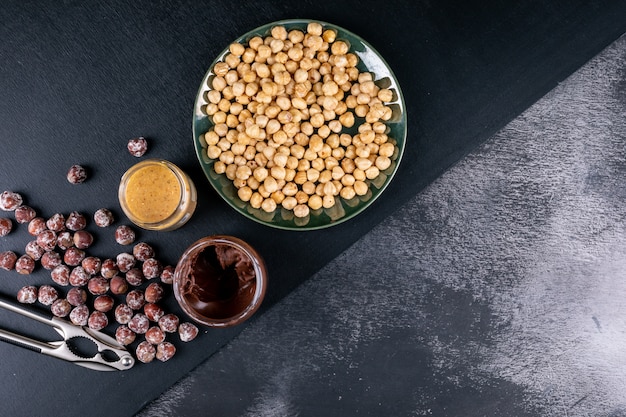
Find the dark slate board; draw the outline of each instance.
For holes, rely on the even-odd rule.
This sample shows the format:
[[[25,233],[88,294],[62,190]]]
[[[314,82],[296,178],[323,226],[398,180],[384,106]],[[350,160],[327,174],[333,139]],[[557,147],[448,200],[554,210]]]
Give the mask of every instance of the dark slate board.
[[[120,175],[136,160],[122,151],[127,139],[141,134],[153,139],[149,156],[169,158],[188,172],[202,191],[197,214],[185,228],[173,233],[140,233],[139,238],[153,244],[165,262],[174,263],[184,248],[199,237],[216,233],[234,234],[255,245],[267,260],[272,281],[264,309],[281,299],[466,154],[624,32],[626,6],[607,2],[531,2],[515,5],[479,2],[299,2],[292,5],[275,2],[149,2],[57,3],[12,1],[0,8],[0,137],[2,141],[0,187],[21,192],[44,215],[75,210],[90,213],[105,205],[120,215],[115,192]],[[196,162],[191,139],[191,110],[198,84],[214,56],[237,35],[268,22],[297,16],[330,21],[364,37],[385,57],[403,86],[409,118],[408,147],[398,175],[384,196],[357,219],[327,230],[303,233],[272,230],[238,216],[211,190]],[[175,361],[140,366],[123,373],[96,373],[1,343],[4,405],[6,414],[131,415],[233,338],[242,328],[226,330],[206,330],[196,342],[181,347]],[[0,292],[11,297],[22,284],[49,282],[44,270],[28,277],[4,272]],[[63,178],[68,167],[76,162],[88,166],[92,174],[87,184],[72,187]],[[110,236],[100,231],[94,254],[109,256],[120,251]],[[21,251],[28,238],[23,227],[2,240],[2,248]],[[1,322],[39,335],[42,331],[2,314]]]

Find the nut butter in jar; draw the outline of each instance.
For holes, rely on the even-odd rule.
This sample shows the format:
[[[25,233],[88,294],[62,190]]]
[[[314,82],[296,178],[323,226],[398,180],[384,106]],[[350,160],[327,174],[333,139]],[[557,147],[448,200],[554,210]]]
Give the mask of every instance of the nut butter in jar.
[[[191,217],[195,209],[197,201],[197,195],[195,187],[189,176],[173,163],[160,159],[147,159],[130,167],[122,177],[118,192],[119,202],[124,213],[133,223],[142,228],[149,230],[167,231],[177,229],[186,223]]]
[[[175,269],[173,285],[174,294],[178,303],[187,315],[198,323],[212,327],[231,327],[242,323],[252,316],[259,308],[265,295],[268,282],[267,268],[261,255],[246,242],[233,236],[219,235],[202,238],[189,246],[182,255]]]

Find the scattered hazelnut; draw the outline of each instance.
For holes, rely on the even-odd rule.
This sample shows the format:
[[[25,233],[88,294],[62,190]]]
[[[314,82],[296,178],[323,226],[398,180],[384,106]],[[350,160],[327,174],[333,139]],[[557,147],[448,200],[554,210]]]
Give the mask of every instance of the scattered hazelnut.
[[[47,220],[46,223],[47,228],[56,232],[60,232],[64,230],[65,228],[65,217],[64,215],[60,213],[56,213]]]
[[[157,304],[153,303],[148,303],[144,305],[144,313],[148,318],[150,321],[154,322],[158,322],[160,318],[164,316],[165,314],[164,310]]]
[[[76,231],[84,229],[86,226],[87,221],[84,215],[76,211],[72,211],[68,216],[66,220],[66,227],[70,230],[75,232]]]
[[[80,165],[76,164],[71,166],[67,173],[67,181],[73,184],[79,184],[84,182],[87,178],[87,172],[85,168]]]
[[[52,270],[57,267],[61,265],[62,261],[62,257],[58,252],[52,251],[46,251],[42,256],[40,260],[42,267],[48,270]]]
[[[165,341],[166,336],[164,332],[157,326],[153,326],[148,329],[145,334],[145,339],[149,342],[154,345],[157,345],[162,342]]]
[[[76,266],[70,271],[69,282],[72,286],[78,287],[83,286],[88,284],[90,277],[88,273],[80,266]]]
[[[17,260],[15,265],[15,269],[19,274],[26,275],[32,273],[35,267],[35,260],[27,255],[21,255]]]
[[[5,191],[0,194],[0,209],[7,211],[15,211],[23,202],[22,196],[18,193],[10,191]]]
[[[57,241],[57,237],[56,232],[52,231],[53,230],[46,229],[37,234],[36,238],[37,244],[41,247],[46,251],[51,251],[56,247]]]
[[[178,331],[180,340],[184,342],[188,342],[196,338],[200,330],[193,324],[188,322],[184,322],[179,325]]]
[[[152,279],[156,278],[160,276],[163,270],[163,266],[162,266],[161,262],[154,258],[151,258],[142,263],[142,270],[143,274],[146,279]]]
[[[12,221],[8,218],[0,218],[0,237],[3,237],[8,235],[12,230]]]
[[[81,265],[86,272],[91,275],[95,275],[101,271],[102,262],[99,257],[90,256],[85,258],[81,261]]]
[[[146,152],[148,148],[147,140],[143,137],[137,137],[129,140],[127,144],[127,148],[130,154],[135,157],[139,157],[143,156]]]
[[[134,310],[138,310],[142,308],[145,304],[145,299],[143,291],[139,290],[131,290],[126,296],[126,302],[128,306]]]
[[[69,315],[71,322],[76,325],[81,326],[87,326],[90,313],[89,309],[86,304],[82,304],[74,307],[71,311]]]
[[[125,275],[127,283],[133,286],[139,286],[144,282],[144,278],[142,270],[139,268],[131,268],[131,269],[127,271]]]
[[[162,362],[168,361],[170,359],[174,356],[176,352],[176,348],[172,343],[168,342],[162,342],[157,345],[156,358]]]
[[[110,290],[114,295],[118,295],[125,294],[128,290],[128,284],[125,278],[121,276],[114,276],[110,281]]]
[[[138,334],[145,334],[150,327],[150,323],[148,318],[142,313],[136,313],[131,319],[128,323],[128,327],[133,331]]]
[[[32,235],[32,236],[36,236],[42,231],[47,229],[46,222],[43,218],[39,217],[36,217],[29,221],[27,228],[28,229],[28,233]]]
[[[171,265],[168,265],[164,267],[160,277],[162,283],[167,284],[172,284],[173,282],[175,267]]]
[[[27,285],[18,290],[17,294],[17,298],[18,302],[28,304],[32,304],[36,302],[38,298],[38,287],[31,285]]]
[[[146,287],[144,294],[146,302],[150,303],[154,303],[158,302],[163,298],[164,290],[162,286],[158,282],[153,282]]]
[[[139,261],[143,262],[149,259],[154,257],[155,255],[154,249],[147,243],[143,242],[138,242],[133,248],[133,256]]]
[[[92,244],[94,239],[92,234],[85,230],[79,230],[74,233],[73,240],[74,246],[80,249],[85,249],[89,248]]]
[[[109,289],[109,281],[101,276],[96,276],[89,279],[87,286],[89,292],[93,295],[102,295],[106,293]]]
[[[88,327],[94,330],[101,330],[108,325],[108,319],[105,313],[98,311],[94,311],[89,315],[88,322]]]
[[[126,273],[134,267],[136,263],[134,256],[128,253],[121,253],[116,256],[116,263],[118,268],[120,272]]]
[[[115,239],[118,244],[123,245],[130,245],[135,241],[136,235],[134,231],[130,226],[125,225],[121,225],[116,228],[115,235]]]
[[[62,250],[64,250],[64,251],[73,246],[73,236],[71,232],[67,231],[63,231],[58,233],[57,238],[57,247]]]
[[[39,287],[38,297],[38,301],[42,304],[47,305],[51,305],[54,301],[58,299],[59,295],[57,290],[53,287],[49,285],[43,285]]]
[[[107,227],[111,225],[114,221],[114,217],[111,211],[105,208],[102,208],[97,210],[94,214],[94,221],[97,227]]]
[[[79,306],[85,304],[87,300],[87,294],[85,290],[81,288],[77,287],[73,287],[67,292],[66,298],[72,306]]]
[[[22,224],[28,223],[29,222],[36,217],[36,211],[31,207],[26,205],[22,205],[17,207],[14,213],[16,222]]]
[[[54,316],[59,317],[65,317],[69,315],[72,309],[72,307],[66,299],[57,299],[52,303],[51,308],[51,312]]]
[[[111,296],[104,294],[106,295],[99,295],[94,301],[94,309],[98,311],[104,312],[108,312],[109,311],[113,308],[114,304],[114,300]]]
[[[112,278],[118,274],[119,270],[115,260],[111,259],[106,259],[102,261],[102,263],[100,272],[100,274],[106,278]]]
[[[155,346],[145,340],[138,344],[136,351],[136,355],[137,359],[143,363],[148,363],[153,361],[156,355],[156,350]]]
[[[173,333],[177,331],[179,324],[179,318],[174,314],[169,313],[163,316],[157,321],[162,330],[168,333]]]
[[[136,337],[136,333],[132,331],[129,327],[125,325],[120,325],[116,330],[115,336],[117,341],[121,344],[125,346],[129,345],[135,341]]]
[[[38,244],[36,240],[35,240],[28,242],[25,247],[25,253],[29,256],[34,260],[36,261],[41,259],[41,258],[45,252],[45,250]]]
[[[70,270],[69,266],[62,264],[60,264],[53,268],[50,274],[53,281],[59,285],[63,286],[67,286],[69,284]]]
[[[116,321],[120,324],[126,324],[130,321],[134,314],[134,311],[126,304],[119,304],[115,309],[114,313]]]
[[[85,257],[85,252],[82,250],[72,246],[67,249],[64,254],[64,261],[67,265],[72,266],[76,266],[80,265],[82,261]]]
[[[3,251],[5,252],[0,252],[0,268],[8,271],[9,270],[14,270],[17,259],[17,255],[12,251]]]

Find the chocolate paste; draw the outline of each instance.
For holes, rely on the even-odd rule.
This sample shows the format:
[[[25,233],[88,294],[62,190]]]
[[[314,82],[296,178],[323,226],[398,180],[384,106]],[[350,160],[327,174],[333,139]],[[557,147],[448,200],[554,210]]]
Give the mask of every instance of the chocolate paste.
[[[201,251],[191,265],[191,271],[182,286],[183,296],[191,307],[206,317],[221,319],[235,316],[245,309],[251,302],[256,288],[255,272],[251,259],[239,249],[231,246],[219,244],[205,248]]]

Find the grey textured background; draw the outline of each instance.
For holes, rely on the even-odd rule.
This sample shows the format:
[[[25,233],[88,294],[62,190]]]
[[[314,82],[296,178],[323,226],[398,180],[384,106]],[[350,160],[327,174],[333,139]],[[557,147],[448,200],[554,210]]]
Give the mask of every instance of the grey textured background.
[[[283,416],[407,415],[626,416],[626,204],[626,72],[626,38],[621,38],[451,169],[277,305],[253,321],[240,336],[147,407],[139,416],[201,415],[278,417]]]

